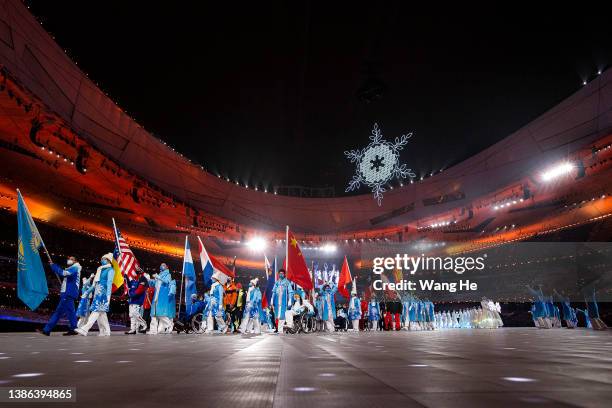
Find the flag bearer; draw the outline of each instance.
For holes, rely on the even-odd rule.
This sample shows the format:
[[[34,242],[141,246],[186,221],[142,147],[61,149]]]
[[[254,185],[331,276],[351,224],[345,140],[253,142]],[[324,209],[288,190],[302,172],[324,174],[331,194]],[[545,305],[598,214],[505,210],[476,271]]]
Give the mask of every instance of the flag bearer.
[[[168,334],[172,333],[173,327],[173,319],[176,313],[176,305],[175,300],[176,288],[176,284],[172,277],[167,264],[163,263],[160,266],[160,273],[153,275],[154,280],[148,282],[155,286],[155,292],[152,304],[151,313],[152,318],[149,333],[153,335],[160,334]]]
[[[63,315],[67,316],[69,323],[69,330],[63,335],[76,335],[77,321],[75,310],[75,302],[79,296],[79,286],[81,267],[74,256],[70,256],[67,260],[67,268],[65,269],[56,264],[50,262],[52,271],[62,280],[59,303],[55,311],[46,325],[42,330],[42,334],[49,336],[51,331]]]
[[[131,325],[130,330],[124,333],[130,335],[139,333],[145,333],[148,325],[142,316],[142,306],[144,302],[148,285],[148,281],[143,274],[143,270],[138,267],[136,269],[137,277],[129,282],[129,313]]]
[[[278,271],[278,279],[274,284],[272,298],[272,303],[275,316],[278,322],[277,327],[279,333],[283,333],[283,328],[285,321],[285,313],[291,306],[293,295],[293,289],[290,281],[286,277],[286,272],[283,268]]]

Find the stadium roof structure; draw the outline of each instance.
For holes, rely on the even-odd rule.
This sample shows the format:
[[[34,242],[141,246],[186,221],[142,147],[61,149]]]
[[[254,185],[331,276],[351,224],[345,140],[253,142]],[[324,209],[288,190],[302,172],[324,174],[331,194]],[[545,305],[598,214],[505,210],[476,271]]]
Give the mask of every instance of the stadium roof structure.
[[[0,0],[0,62],[19,84],[33,94],[52,112],[68,124],[74,131],[123,168],[150,182],[196,209],[251,227],[279,231],[288,223],[297,231],[315,234],[331,234],[407,224],[468,203],[476,198],[527,177],[532,177],[545,166],[566,158],[569,153],[580,149],[612,133],[612,70],[606,71],[575,93],[533,121],[494,145],[441,173],[387,192],[381,207],[369,193],[357,196],[333,198],[304,198],[276,195],[271,192],[255,191],[227,181],[206,171],[166,145],[133,120],[83,73],[35,19],[20,0]],[[449,143],[463,143],[449,135]]]

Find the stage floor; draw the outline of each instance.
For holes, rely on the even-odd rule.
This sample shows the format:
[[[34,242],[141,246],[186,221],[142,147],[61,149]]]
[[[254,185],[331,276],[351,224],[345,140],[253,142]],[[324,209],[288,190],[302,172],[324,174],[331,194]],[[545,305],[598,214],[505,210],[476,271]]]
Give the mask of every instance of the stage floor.
[[[76,386],[77,403],[55,403],[51,406],[124,407],[210,406],[239,407],[443,407],[572,406],[609,407],[612,400],[612,331],[514,329],[496,330],[449,330],[430,332],[392,332],[292,335],[281,336],[203,335],[126,336],[117,332],[110,337],[64,337],[56,333],[50,337],[29,333],[4,333],[0,335],[0,386]]]

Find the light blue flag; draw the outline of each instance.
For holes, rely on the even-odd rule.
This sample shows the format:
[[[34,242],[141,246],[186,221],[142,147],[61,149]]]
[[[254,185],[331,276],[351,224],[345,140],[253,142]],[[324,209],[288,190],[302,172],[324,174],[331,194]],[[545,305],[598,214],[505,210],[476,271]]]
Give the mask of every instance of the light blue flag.
[[[186,236],[183,268],[183,272],[185,283],[185,299],[184,297],[186,308],[191,304],[191,295],[197,293],[196,284],[196,277],[194,265],[192,257],[188,240]]]
[[[42,239],[23,199],[21,194],[18,189],[18,209],[17,213],[18,223],[18,259],[17,282],[17,295],[31,310],[35,310],[48,295],[48,288],[45,273],[39,253],[39,249],[44,246]]]

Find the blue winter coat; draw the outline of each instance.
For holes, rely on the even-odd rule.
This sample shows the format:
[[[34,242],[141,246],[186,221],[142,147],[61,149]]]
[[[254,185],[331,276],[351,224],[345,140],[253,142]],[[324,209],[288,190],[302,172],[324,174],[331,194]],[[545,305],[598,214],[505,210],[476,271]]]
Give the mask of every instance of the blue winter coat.
[[[76,263],[70,266],[66,269],[61,268],[60,266],[54,263],[51,266],[52,271],[62,280],[60,295],[73,299],[79,298],[79,284],[80,278],[81,268],[80,264]]]
[[[291,283],[288,279],[284,278],[276,281],[273,287],[272,294],[272,304],[274,309],[275,317],[280,320],[285,320],[285,313],[288,309],[292,303],[293,295],[293,289]]]
[[[380,316],[381,317],[379,304],[375,301],[373,305],[371,301],[368,304],[368,308],[367,312],[368,316],[368,320],[372,321],[376,321],[380,320]]]
[[[210,306],[208,310],[212,315],[218,317],[225,318],[225,309],[223,300],[224,298],[224,290],[223,286],[217,281],[213,281],[210,292]]]
[[[88,309],[89,309],[90,296],[92,284],[88,279],[82,286],[81,290],[82,294],[76,313],[78,317],[87,317],[89,313]]]
[[[191,303],[190,305],[186,306],[186,314],[187,318],[191,318],[193,316],[198,313],[202,313],[203,312],[205,307],[205,303],[204,301],[196,300],[197,301]]]
[[[99,267],[96,273],[99,278],[92,287],[94,295],[93,296],[93,300],[90,309],[91,312],[108,312],[110,307],[110,301],[112,289],[112,284],[115,272],[111,264],[106,264]]]
[[[361,319],[362,314],[361,311],[361,304],[360,299],[356,296],[354,296],[350,299],[348,312],[349,320],[357,320]]]
[[[261,313],[262,307],[262,296],[261,291],[258,287],[249,288],[247,295],[246,304],[243,314],[243,318],[249,317],[250,318],[259,318]]]
[[[166,269],[160,273],[154,281],[155,292],[151,308],[151,316],[158,317],[167,317],[173,319],[176,313],[176,308],[175,295],[171,293],[170,287],[171,287],[172,278],[170,272]]]
[[[322,304],[322,311],[321,313],[323,321],[329,321],[331,316],[332,320],[336,318],[336,312],[334,296],[337,290],[337,286],[332,285],[326,290],[322,291],[320,296]]]

